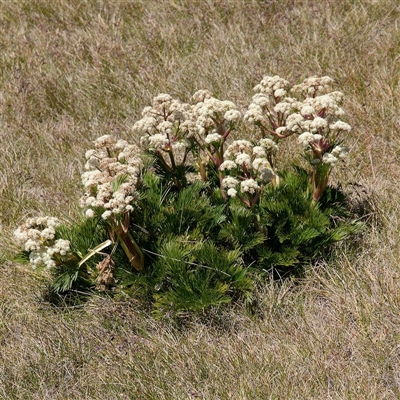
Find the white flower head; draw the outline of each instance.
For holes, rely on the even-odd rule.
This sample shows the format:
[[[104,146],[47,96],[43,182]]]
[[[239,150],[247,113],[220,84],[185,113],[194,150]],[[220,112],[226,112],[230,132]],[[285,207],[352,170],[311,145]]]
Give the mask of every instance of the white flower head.
[[[278,88],[280,89],[275,90],[274,95],[274,97],[279,98],[280,98],[286,95],[287,93],[288,92],[284,89],[282,88]]]
[[[149,146],[150,148],[157,149],[162,149],[169,144],[169,140],[166,134],[164,133],[159,133],[154,135],[153,135],[148,138]]]
[[[298,113],[294,113],[289,115],[286,121],[286,127],[288,131],[297,132],[299,133],[302,132],[302,124],[304,120],[304,117],[300,114]]]
[[[96,156],[97,152],[95,151],[97,150],[91,149],[87,151],[86,150],[85,157],[88,160],[94,156]]]
[[[274,76],[265,76],[259,84],[254,87],[254,91],[256,91],[267,95],[270,96],[274,95],[275,92],[280,89],[285,89],[289,86],[289,82],[282,78],[276,75]]]
[[[244,115],[244,120],[251,124],[256,123],[261,123],[262,125],[266,123],[267,121],[266,117],[264,116],[262,106],[258,104],[254,103],[251,103],[248,108],[248,109]]]
[[[322,158],[322,163],[325,164],[329,164],[333,167],[338,162],[338,158],[336,158],[333,154],[329,153],[325,153]]]
[[[173,123],[169,121],[163,121],[159,123],[156,128],[159,133],[162,134],[171,134],[173,129]]]
[[[257,182],[253,179],[247,179],[243,181],[242,181],[240,185],[241,189],[241,192],[245,193],[246,192],[253,194],[256,190],[260,189],[260,188]]]
[[[224,119],[227,121],[231,122],[235,122],[235,123],[239,122],[242,117],[242,115],[240,111],[235,109],[231,109],[227,111],[226,111],[224,115]]]
[[[238,187],[239,181],[235,178],[230,176],[226,176],[222,181],[222,187],[226,189],[227,188],[235,188],[237,185]]]
[[[229,188],[231,189],[228,189],[227,194],[229,197],[236,197],[237,193],[237,190],[233,188]]]
[[[174,152],[181,152],[183,151],[188,147],[188,143],[185,141],[177,141],[172,144],[172,148]]]
[[[253,147],[252,143],[246,140],[236,140],[231,143],[228,147],[224,154],[224,158],[229,158],[233,156],[236,156],[242,153],[252,154],[252,151]]]
[[[328,76],[320,77],[313,76],[308,78],[304,80],[302,84],[297,85],[293,86],[292,91],[295,92],[301,93],[305,95],[311,96],[315,96],[316,94],[320,94],[327,93],[330,89],[330,87],[334,80]]]
[[[202,89],[204,90],[200,90],[194,93],[192,97],[193,101],[197,103],[201,102],[205,102],[203,101],[212,97],[212,93],[210,91],[206,90]]]
[[[126,140],[120,139],[116,142],[115,147],[115,149],[119,150],[123,150],[128,146],[129,146],[128,142]]]
[[[130,144],[124,140],[116,140],[106,135],[96,140],[97,147],[95,153],[89,152],[90,158],[86,164],[87,171],[82,174],[82,182],[86,190],[86,194],[80,198],[80,204],[84,211],[86,217],[90,218],[95,215],[97,207],[108,210],[102,216],[107,218],[107,214],[125,212],[125,208],[127,203],[127,199],[133,199],[132,195],[135,193],[143,162],[141,158],[139,149],[135,144]],[[154,145],[165,144],[165,136],[158,133],[146,139],[147,147]],[[89,162],[95,158],[96,162]],[[119,181],[118,185],[114,185]]]
[[[235,161],[238,166],[242,166],[244,165],[247,167],[251,165],[251,159],[249,155],[245,153],[241,153],[237,155]]]
[[[285,115],[289,115],[292,111],[293,110],[293,106],[292,102],[282,101],[275,105],[274,110],[276,113],[280,113]]]
[[[342,159],[346,158],[348,156],[349,150],[347,147],[340,145],[338,145],[334,147],[331,152],[332,155],[337,158]]]
[[[265,147],[261,146],[254,146],[253,149],[253,156],[258,157],[265,157],[266,155],[266,151]]]
[[[298,136],[298,142],[305,150],[309,150],[311,145],[318,145],[318,144],[323,137],[319,134],[313,134],[309,132],[306,132]]]
[[[95,216],[95,212],[91,209],[90,208],[85,211],[85,216],[88,218],[93,218]]]
[[[212,133],[207,135],[205,139],[205,142],[208,144],[219,142],[222,138],[222,136],[215,132]]]
[[[156,132],[157,120],[154,116],[146,116],[136,122],[135,123],[132,128],[133,132],[139,135],[150,134],[152,134]]]
[[[111,135],[103,135],[95,140],[94,143],[96,148],[100,148],[103,147],[108,148],[113,147],[116,143],[116,139]]]
[[[172,103],[173,99],[171,95],[165,93],[161,93],[153,99],[152,104],[155,109],[160,110],[164,109],[169,108],[170,104]]]
[[[60,239],[55,239],[56,228],[60,225],[60,221],[56,218],[52,217],[40,217],[36,218],[30,218],[13,233],[17,242],[25,251],[29,252],[29,257],[32,268],[36,268],[39,266],[44,266],[48,268],[55,266],[55,262],[52,257],[56,254],[63,256],[67,255],[70,251],[70,243],[68,240]]]
[[[311,131],[314,132],[318,131],[319,129],[323,129],[327,128],[328,124],[327,120],[326,120],[323,118],[319,117],[315,117],[312,121],[310,125]]]
[[[102,216],[101,214],[102,219],[106,220],[112,215],[112,211],[108,210],[104,211],[106,212],[103,212]]]
[[[254,158],[252,165],[253,169],[257,171],[261,171],[264,169],[270,169],[271,167],[267,159],[263,158],[256,158],[255,160]]]
[[[236,168],[237,166],[235,162],[231,160],[226,160],[220,165],[219,169],[220,171],[231,170]]]
[[[276,153],[278,150],[278,146],[272,139],[266,138],[264,138],[259,141],[260,146],[262,146],[267,152],[268,153]],[[281,130],[279,133],[282,132]]]
[[[330,130],[333,131],[337,132],[340,131],[350,132],[351,130],[351,126],[348,124],[340,120],[338,120],[333,124],[329,126]]]
[[[256,93],[252,98],[252,103],[258,106],[263,107],[267,106],[270,102],[269,98],[267,95],[260,93]]]
[[[315,108],[309,105],[306,105],[301,108],[300,113],[303,116],[310,116],[314,114],[315,112]]]

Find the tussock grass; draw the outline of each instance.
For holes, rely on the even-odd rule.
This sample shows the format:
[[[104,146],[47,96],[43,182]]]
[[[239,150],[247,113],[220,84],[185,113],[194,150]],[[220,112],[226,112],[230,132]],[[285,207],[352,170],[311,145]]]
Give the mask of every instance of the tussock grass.
[[[184,399],[193,398],[216,399],[395,399],[400,397],[399,334],[400,318],[399,224],[400,90],[400,8],[396,0],[309,1],[305,0],[232,0],[227,2],[171,0],[149,0],[104,2],[67,0],[9,1],[0,1],[0,263],[0,399]],[[347,166],[336,171],[335,180],[362,185],[369,199],[374,199],[372,225],[356,249],[339,248],[327,265],[312,266],[306,279],[299,286],[270,284],[260,289],[256,316],[250,316],[245,309],[216,311],[214,317],[199,321],[189,320],[185,328],[152,321],[136,303],[116,303],[100,296],[83,306],[55,309],[45,303],[40,293],[44,285],[27,268],[9,262],[13,254],[12,231],[25,217],[43,212],[64,218],[73,217],[77,211],[83,155],[93,139],[108,132],[131,139],[131,125],[154,95],[164,91],[185,100],[197,89],[208,88],[218,97],[232,100],[245,107],[254,85],[266,74],[277,74],[295,82],[311,75],[330,75],[346,95],[345,107],[353,131],[347,140],[353,153]]]

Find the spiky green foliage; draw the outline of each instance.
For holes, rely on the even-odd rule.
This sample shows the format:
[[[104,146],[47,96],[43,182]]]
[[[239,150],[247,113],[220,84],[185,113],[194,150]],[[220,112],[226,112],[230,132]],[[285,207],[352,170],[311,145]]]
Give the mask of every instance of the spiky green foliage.
[[[219,239],[227,244],[237,246],[242,250],[245,261],[259,272],[273,272],[278,277],[303,274],[305,265],[319,257],[327,256],[333,244],[345,240],[361,230],[362,224],[351,221],[350,215],[346,207],[346,196],[338,189],[329,187],[318,202],[312,202],[312,190],[306,171],[296,167],[293,171],[284,171],[281,175],[281,182],[278,186],[269,185],[264,188],[260,203],[251,209],[245,206],[237,199],[232,199],[228,209],[228,216],[220,231]]]
[[[154,267],[161,272],[158,278],[162,278],[157,287],[159,291],[155,296],[156,315],[180,312],[187,310],[200,312],[211,306],[230,302],[233,295],[250,291],[252,287],[252,281],[246,276],[246,272],[241,265],[240,251],[226,251],[209,242],[199,243],[195,246],[186,240],[178,241],[174,238],[162,246],[160,254],[162,256]]]
[[[52,272],[54,279],[49,289],[57,293],[64,293],[73,288],[79,291],[86,291],[94,286],[94,280],[96,276],[96,265],[101,258],[98,254],[93,254],[85,263],[80,264],[81,259],[85,257],[89,251],[105,241],[106,233],[104,228],[98,219],[82,219],[81,221],[60,226],[57,230],[57,238],[62,238],[70,241],[72,255],[62,259]]]
[[[286,171],[281,175],[282,183],[276,187],[267,186],[258,207],[260,228],[265,232],[265,240],[262,246],[258,246],[259,262],[255,265],[260,267],[264,270],[272,270],[280,276],[290,274],[301,274],[304,270],[304,265],[318,257],[327,256],[333,244],[345,240],[361,230],[362,224],[351,221],[349,213],[346,207],[345,195],[338,189],[328,187],[320,201],[312,202],[312,193],[306,171],[296,167],[294,172]]]
[[[144,174],[140,197],[136,204],[129,229],[132,236],[145,255],[145,270],[140,272],[133,269],[121,248],[108,247],[103,250],[111,253],[115,262],[113,272],[117,288],[112,292],[124,296],[132,296],[151,303],[155,317],[175,316],[189,311],[199,313],[211,307],[229,303],[240,298],[251,298],[254,277],[273,272],[276,277],[284,277],[301,274],[309,263],[319,257],[327,256],[333,244],[348,238],[360,230],[360,224],[352,222],[346,206],[345,195],[338,189],[328,188],[318,202],[312,201],[312,189],[306,172],[299,168],[282,172],[280,185],[268,185],[264,188],[260,202],[251,208],[244,206],[238,198],[224,199],[220,190],[209,183],[198,181],[180,188],[171,183],[171,176],[156,173],[151,165]],[[65,261],[54,270],[55,279],[52,285],[54,291],[64,293],[72,288],[82,290],[95,287],[98,273],[95,265],[103,259],[96,253],[83,263],[78,263],[95,245],[107,240],[107,233],[102,220],[91,218],[80,223],[59,227],[58,235],[71,241],[74,256]]]
[[[145,281],[140,276],[133,286],[141,285],[154,295],[156,314],[160,316],[166,313],[179,313],[187,310],[200,311],[214,305],[230,302],[233,297],[248,293],[252,288],[252,282],[245,272],[240,248],[225,249],[217,240],[220,229],[227,217],[225,211],[226,205],[216,196],[210,195],[210,186],[199,181],[177,192],[171,192],[170,186],[165,189],[164,180],[151,173],[145,176],[145,194],[133,228],[136,232],[137,241],[147,256],[147,268]],[[144,226],[146,230],[138,229],[137,226]]]

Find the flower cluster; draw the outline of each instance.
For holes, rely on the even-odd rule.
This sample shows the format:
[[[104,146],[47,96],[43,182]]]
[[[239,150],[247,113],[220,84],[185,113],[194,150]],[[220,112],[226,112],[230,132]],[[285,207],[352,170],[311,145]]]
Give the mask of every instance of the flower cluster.
[[[237,106],[232,102],[226,100],[222,101],[213,97],[210,92],[206,92],[208,96],[203,96],[204,90],[197,92],[193,95],[193,99],[203,100],[198,102],[192,107],[193,118],[196,122],[196,125],[198,129],[199,135],[205,137],[205,142],[210,143],[212,139],[206,139],[210,133],[210,129],[212,131],[211,135],[220,135],[220,139],[225,135],[231,125],[240,121],[242,115]]]
[[[188,104],[184,103],[172,98],[169,94],[161,94],[153,99],[152,106],[145,107],[142,113],[142,118],[133,125],[133,132],[140,137],[140,143],[142,147],[158,155],[169,168],[174,168],[178,165],[184,164],[189,150],[191,140],[197,133],[197,129],[192,117],[191,111],[192,107]]]
[[[47,217],[30,218],[22,225],[14,231],[14,236],[17,242],[23,249],[25,251],[29,253],[29,259],[33,268],[40,266],[45,266],[47,269],[56,266],[56,259],[70,254],[70,243],[68,240],[60,239],[55,239],[56,233],[56,228],[60,225],[60,221],[55,217]]]
[[[335,81],[329,77],[312,77],[305,79],[303,83],[290,87],[289,82],[277,76],[271,77],[267,76],[253,89],[257,92],[244,116],[245,121],[259,128],[263,137],[273,138],[276,142],[292,135],[298,135],[298,142],[306,152],[312,167],[317,168],[321,165],[329,165],[328,169],[324,168],[318,172],[314,171],[314,177],[318,176],[319,188],[316,192],[315,199],[321,194],[327,183],[331,168],[341,159],[345,158],[348,152],[341,144],[340,134],[350,132],[351,126],[339,119],[345,114],[341,106],[343,99],[343,93],[331,90],[331,84]]]
[[[302,94],[304,96],[311,97],[315,97],[318,93],[319,95],[327,93],[331,90],[331,84],[335,81],[330,77],[326,76],[320,77],[313,76],[306,79],[302,83],[298,85],[294,85],[291,90],[296,93]]]
[[[345,114],[341,106],[343,96],[342,92],[331,91],[332,77],[310,77],[299,85],[291,86],[288,81],[278,76],[265,76],[254,89],[257,92],[244,115],[232,101],[218,100],[208,90],[200,90],[193,95],[194,105],[183,103],[166,94],[162,94],[153,99],[152,106],[144,109],[143,118],[134,125],[133,130],[139,135],[142,146],[157,156],[165,170],[173,176],[177,166],[196,165],[201,178],[206,182],[208,165],[214,165],[220,173],[221,189],[228,189],[230,197],[234,195],[234,187],[224,186],[223,179],[226,171],[241,168],[251,169],[260,176],[271,179],[271,173],[266,171],[275,171],[275,156],[279,140],[295,135],[310,161],[312,168],[317,168],[317,164],[333,166],[347,155],[347,151],[340,143],[340,135],[351,130],[351,126],[339,119]],[[264,142],[254,149],[242,151],[232,158],[229,151],[224,153],[224,147],[230,134],[242,119],[260,129]],[[175,184],[179,187],[186,186],[188,179],[181,183],[182,178],[175,176]],[[254,185],[243,185],[243,189],[249,193],[256,190]],[[327,180],[330,170],[324,169],[325,177],[323,181]]]
[[[179,188],[184,186],[191,180],[189,176],[184,177],[179,175],[181,170],[176,167],[197,165],[201,180],[207,180],[206,167],[210,162],[218,168],[223,160],[223,147],[228,136],[242,118],[242,114],[234,103],[230,101],[216,99],[208,90],[199,90],[192,97],[194,104],[183,103],[173,98],[168,94],[161,94],[154,98],[151,106],[145,108],[142,113],[142,118],[134,124],[133,130],[140,138],[140,143],[143,149],[154,155],[158,161],[158,165],[174,178],[175,184]]]
[[[283,138],[295,134],[300,134],[305,132],[318,133],[329,133],[330,129],[336,130],[337,125],[331,128],[344,113],[340,106],[344,95],[340,92],[330,92],[330,85],[334,80],[329,77],[316,78],[312,77],[307,79],[301,84],[290,88],[289,82],[277,76],[271,77],[266,76],[254,89],[257,93],[253,98],[244,117],[246,121],[257,126],[261,129],[263,136],[271,135],[277,138]],[[291,92],[294,97],[287,96]]]
[[[99,138],[94,142],[95,148],[86,152],[86,163],[85,167],[86,171],[82,175],[82,182],[86,190],[85,194],[81,199],[80,203],[87,217],[92,217],[100,212],[103,219],[108,219],[112,216],[117,216],[133,210],[132,204],[135,194],[141,168],[143,164],[140,155],[138,147],[123,140],[116,140],[112,135],[106,135]]]
[[[220,165],[219,170],[226,174],[222,180],[221,185],[229,197],[234,197],[238,196],[246,205],[250,206],[254,205],[258,198],[264,185],[274,180],[275,175],[268,158],[277,151],[277,145],[271,139],[265,138],[260,140],[258,144],[254,145],[250,142],[246,140],[237,140],[232,142],[228,147],[224,154],[224,162]]]
[[[154,98],[151,107],[146,107],[141,114],[143,118],[136,122],[133,127],[133,131],[141,137],[141,144],[144,148],[155,151],[173,152],[177,148],[182,151],[190,146],[191,138],[198,142],[206,142],[207,144],[218,141],[226,132],[229,126],[237,122],[241,119],[242,115],[237,106],[231,101],[221,101],[212,96],[212,93],[206,90],[199,90],[193,95],[194,105],[183,103],[167,94],[161,94]]]

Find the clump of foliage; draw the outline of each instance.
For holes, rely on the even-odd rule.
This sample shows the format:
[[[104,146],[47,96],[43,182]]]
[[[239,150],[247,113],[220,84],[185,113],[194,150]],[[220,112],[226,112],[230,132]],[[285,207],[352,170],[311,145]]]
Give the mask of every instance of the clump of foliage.
[[[193,97],[194,104],[183,103],[166,94],[157,96],[135,124],[132,131],[141,139],[138,145],[106,135],[96,139],[94,148],[86,153],[86,171],[81,178],[86,191],[82,198],[83,220],[67,225],[49,217],[30,219],[14,232],[32,266],[51,274],[53,292],[65,293],[71,290],[86,291],[90,290],[107,291],[150,301],[156,316],[175,315],[189,311],[197,312],[238,299],[251,299],[255,276],[274,274],[278,278],[302,274],[305,266],[314,259],[328,255],[332,245],[351,237],[361,227],[351,220],[344,193],[328,185],[332,168],[348,154],[341,135],[350,131],[350,126],[339,119],[344,113],[340,105],[344,94],[329,89],[333,80],[327,77],[306,79],[301,85],[290,86],[289,82],[277,76],[266,76],[255,88],[256,93],[244,114],[233,102],[217,100],[206,90],[198,91]],[[284,165],[284,169],[278,170],[280,141],[296,136],[307,163],[306,167]],[[244,123],[250,126],[257,140],[231,140],[233,130],[239,135]]]

